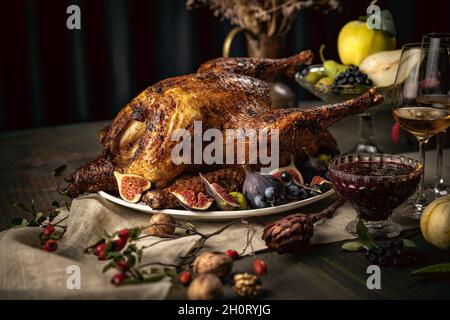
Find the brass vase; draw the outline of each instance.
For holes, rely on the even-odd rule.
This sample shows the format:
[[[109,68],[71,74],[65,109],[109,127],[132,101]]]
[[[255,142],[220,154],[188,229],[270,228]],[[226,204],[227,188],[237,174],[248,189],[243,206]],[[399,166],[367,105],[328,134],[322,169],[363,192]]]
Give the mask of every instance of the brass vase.
[[[267,58],[276,59],[283,58],[284,56],[285,35],[278,35],[268,36],[263,34],[259,35],[255,35],[239,27],[231,30],[225,40],[223,47],[223,56],[229,58],[230,54],[231,45],[236,35],[244,30],[245,33],[247,56],[253,58]],[[295,106],[296,98],[295,93],[291,90],[289,86],[275,78],[274,80],[270,82],[270,86],[272,105],[273,108],[283,108]]]

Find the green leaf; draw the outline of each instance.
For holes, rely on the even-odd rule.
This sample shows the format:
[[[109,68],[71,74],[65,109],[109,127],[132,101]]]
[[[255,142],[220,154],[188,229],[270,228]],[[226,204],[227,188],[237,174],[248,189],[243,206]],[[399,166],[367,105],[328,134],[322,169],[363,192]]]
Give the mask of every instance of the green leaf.
[[[56,232],[54,232],[50,235],[50,239],[57,240],[59,240],[61,238],[62,234],[62,232],[54,231]]]
[[[109,262],[108,264],[103,267],[102,272],[104,273],[111,269],[115,267],[117,265],[113,262]]]
[[[393,17],[390,11],[388,10],[381,10],[381,29],[386,32],[389,36],[393,37],[397,36],[396,28],[395,25]]]
[[[36,222],[38,221],[32,220],[28,222],[28,226],[31,227],[37,227],[40,225]]]
[[[360,242],[358,241],[352,241],[350,242],[344,243],[341,248],[342,248],[342,250],[349,252],[355,252],[365,250],[368,248]]]
[[[60,166],[53,170],[53,176],[57,177],[61,176],[64,171],[65,171],[67,167],[68,166],[64,164]]]
[[[450,263],[444,263],[442,264],[437,264],[429,266],[416,270],[411,273],[413,275],[425,275],[430,274],[428,275],[439,274],[445,274],[450,273]]]
[[[36,200],[32,199],[31,204],[31,212],[34,214],[32,215],[36,215],[35,201]]]
[[[368,18],[367,14],[366,16],[359,16],[358,19],[359,21],[366,22]]]
[[[404,247],[409,248],[417,248],[417,246],[415,242],[409,239],[402,239]]]
[[[367,228],[361,219],[359,219],[357,223],[356,230],[357,233],[359,237],[360,242],[368,248],[370,249],[371,248],[377,247],[377,245],[373,240],[370,235]]]
[[[132,255],[130,255],[127,260],[129,264],[129,265],[134,266],[136,263],[136,257]]]
[[[60,211],[57,209],[56,209],[48,215],[50,216],[48,217],[50,222],[51,222],[59,215]]]
[[[28,222],[27,219],[23,218],[15,218],[10,221],[12,227],[17,228],[19,228],[27,226]]]
[[[173,279],[177,277],[178,276],[175,269],[173,268],[166,267],[165,269],[164,267],[164,273],[168,276]]]

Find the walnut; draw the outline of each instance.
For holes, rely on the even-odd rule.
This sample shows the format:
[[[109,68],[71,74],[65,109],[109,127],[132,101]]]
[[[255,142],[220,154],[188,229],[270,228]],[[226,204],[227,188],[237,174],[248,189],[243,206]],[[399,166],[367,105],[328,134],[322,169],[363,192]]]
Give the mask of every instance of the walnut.
[[[159,213],[152,215],[152,216],[150,220],[150,225],[154,225],[153,226],[149,226],[147,229],[148,234],[157,236],[158,235],[169,235],[173,234],[175,230],[175,226],[176,222],[173,217],[167,214]],[[165,224],[163,225],[157,225],[159,224]],[[166,224],[171,224],[169,225],[164,225]]]
[[[237,295],[244,297],[250,298],[254,298],[260,296],[262,292],[262,288],[260,279],[256,276],[248,273],[242,274],[236,274],[234,277],[234,289]]]
[[[204,252],[197,257],[193,263],[193,267],[195,274],[200,275],[198,274],[212,273],[221,278],[227,276],[231,270],[233,266],[233,262],[231,258],[227,255],[223,253]]]
[[[188,288],[187,293],[189,300],[211,300],[220,298],[222,296],[224,289],[223,285],[219,278],[213,274],[209,273],[204,274],[200,274],[193,280]]]

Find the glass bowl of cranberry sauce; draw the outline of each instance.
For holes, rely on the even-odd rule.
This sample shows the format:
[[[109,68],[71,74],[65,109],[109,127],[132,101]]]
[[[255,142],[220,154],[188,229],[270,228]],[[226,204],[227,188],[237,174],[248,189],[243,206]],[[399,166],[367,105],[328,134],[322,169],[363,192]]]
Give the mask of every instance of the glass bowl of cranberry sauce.
[[[394,237],[400,233],[400,227],[390,220],[393,210],[398,207],[414,193],[420,181],[423,169],[422,165],[419,161],[403,156],[384,154],[349,154],[334,159],[330,165],[329,172],[333,187],[338,194],[351,203],[357,212],[359,217],[367,227],[369,231],[375,238]],[[354,233],[356,222],[346,228],[349,232]]]

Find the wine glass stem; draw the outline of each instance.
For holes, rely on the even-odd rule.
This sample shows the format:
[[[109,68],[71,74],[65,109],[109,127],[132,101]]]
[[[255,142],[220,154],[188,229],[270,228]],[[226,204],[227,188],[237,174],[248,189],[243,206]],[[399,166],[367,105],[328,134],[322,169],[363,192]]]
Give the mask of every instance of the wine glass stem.
[[[421,162],[423,167],[423,171],[420,182],[419,187],[419,191],[418,189],[416,203],[419,204],[425,202],[426,202],[425,187],[425,170],[426,152],[426,148],[428,140],[428,139],[427,139],[422,138],[418,139],[419,144],[420,162]]]
[[[364,113],[359,115],[360,120],[359,129],[359,139],[358,143],[363,144],[373,144],[374,140],[373,125],[373,121],[374,115],[371,113]]]
[[[437,155],[436,177],[435,180],[435,192],[439,192],[439,191],[441,187],[444,183],[443,174],[443,150],[445,143],[446,131],[442,131],[444,132],[441,132],[436,135]]]

